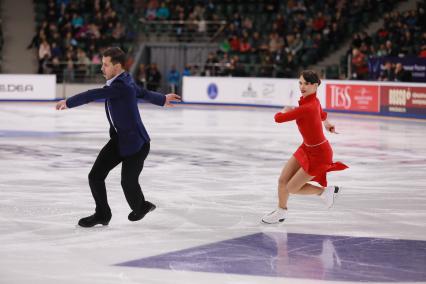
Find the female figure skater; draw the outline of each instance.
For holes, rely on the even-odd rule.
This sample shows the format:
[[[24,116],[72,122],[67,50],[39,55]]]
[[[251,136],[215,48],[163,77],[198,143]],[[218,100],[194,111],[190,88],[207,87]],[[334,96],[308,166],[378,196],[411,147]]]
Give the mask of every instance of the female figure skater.
[[[302,96],[299,101],[299,107],[294,108],[290,107],[284,107],[283,110],[275,115],[275,121],[279,123],[296,120],[299,130],[303,138],[303,142],[284,167],[279,178],[278,189],[278,197],[279,199],[278,208],[261,218],[263,223],[272,224],[284,221],[287,217],[287,202],[290,194],[317,195],[322,199],[327,208],[331,208],[334,202],[335,196],[339,191],[339,187],[335,186],[327,186],[326,173],[330,171],[344,170],[348,167],[342,163],[332,161],[333,153],[332,149],[328,141],[324,135],[321,123],[322,122],[327,130],[332,133],[336,133],[335,126],[327,120],[327,113],[322,110],[320,103],[316,96],[317,89],[321,82],[318,75],[314,71],[306,70],[301,73],[299,80],[299,86]],[[315,181],[319,183],[321,187],[310,184],[309,181]]]

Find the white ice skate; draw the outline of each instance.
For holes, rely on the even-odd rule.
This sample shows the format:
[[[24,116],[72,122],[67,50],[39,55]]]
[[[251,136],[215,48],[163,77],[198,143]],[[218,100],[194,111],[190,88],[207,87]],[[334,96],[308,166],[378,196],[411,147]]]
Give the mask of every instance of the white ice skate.
[[[338,193],[341,189],[340,187],[336,186],[329,186],[327,187],[326,187],[320,197],[324,204],[327,209],[329,209],[333,206]]]
[[[282,222],[287,218],[287,211],[286,209],[278,208],[277,209],[266,215],[262,218],[262,222],[268,224],[274,224]]]

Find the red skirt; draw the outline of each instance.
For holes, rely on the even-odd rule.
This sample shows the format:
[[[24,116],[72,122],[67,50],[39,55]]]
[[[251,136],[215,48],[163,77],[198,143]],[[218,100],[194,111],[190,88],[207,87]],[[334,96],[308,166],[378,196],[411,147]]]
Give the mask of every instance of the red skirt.
[[[319,145],[311,147],[303,144],[299,147],[293,155],[307,174],[315,177],[311,180],[318,182],[321,186],[326,187],[327,185],[326,173],[332,171],[341,171],[349,167],[340,162],[333,162],[333,152],[331,147],[328,141],[327,141]]]

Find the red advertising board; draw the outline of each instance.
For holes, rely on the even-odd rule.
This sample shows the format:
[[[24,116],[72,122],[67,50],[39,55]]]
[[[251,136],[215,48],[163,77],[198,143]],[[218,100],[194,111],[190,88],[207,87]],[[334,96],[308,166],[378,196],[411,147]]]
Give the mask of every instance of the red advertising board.
[[[351,83],[346,84],[342,84],[326,83],[326,108],[333,110],[341,110],[363,112],[380,112],[379,87],[378,85],[374,86],[368,85],[351,84]]]
[[[381,102],[382,110],[386,112],[395,113],[401,113],[426,114],[426,86],[424,87],[397,85],[381,86]]]

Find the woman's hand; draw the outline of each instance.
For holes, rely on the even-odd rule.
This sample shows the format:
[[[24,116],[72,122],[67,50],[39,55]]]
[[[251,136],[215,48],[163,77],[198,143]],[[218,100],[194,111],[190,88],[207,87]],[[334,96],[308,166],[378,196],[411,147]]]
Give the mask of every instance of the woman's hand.
[[[335,127],[335,125],[331,123],[327,120],[324,120],[323,122],[324,126],[327,130],[328,131],[332,133],[338,134],[338,132],[336,132]]]

